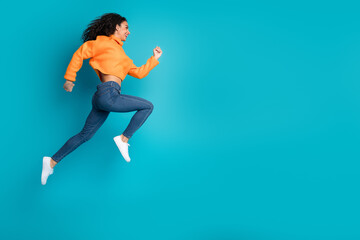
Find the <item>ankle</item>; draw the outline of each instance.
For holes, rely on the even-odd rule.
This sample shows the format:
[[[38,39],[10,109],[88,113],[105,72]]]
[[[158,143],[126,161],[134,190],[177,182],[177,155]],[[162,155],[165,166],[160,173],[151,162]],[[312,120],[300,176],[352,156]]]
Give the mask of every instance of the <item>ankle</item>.
[[[50,163],[50,167],[53,168],[54,168],[57,163],[58,162],[54,161],[51,157]]]
[[[123,142],[128,143],[129,138],[126,137],[122,134],[120,137]]]

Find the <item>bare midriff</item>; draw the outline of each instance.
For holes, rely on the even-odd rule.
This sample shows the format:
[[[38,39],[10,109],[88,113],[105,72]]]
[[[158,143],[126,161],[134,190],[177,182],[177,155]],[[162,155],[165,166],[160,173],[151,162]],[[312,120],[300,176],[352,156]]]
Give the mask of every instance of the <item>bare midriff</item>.
[[[116,82],[121,86],[122,79],[114,75],[106,74],[103,73],[99,71],[100,75],[100,78],[101,82],[115,81]]]

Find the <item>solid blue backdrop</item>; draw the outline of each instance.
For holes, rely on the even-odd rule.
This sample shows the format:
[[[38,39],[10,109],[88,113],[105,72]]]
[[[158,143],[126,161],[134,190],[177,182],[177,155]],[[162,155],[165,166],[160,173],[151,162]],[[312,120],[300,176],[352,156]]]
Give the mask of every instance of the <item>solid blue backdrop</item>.
[[[219,240],[360,239],[359,221],[359,163],[360,19],[357,1],[237,1],[176,1],[67,1],[9,1],[2,7],[1,22],[2,44],[1,142],[0,239],[172,239]],[[154,111],[129,142],[131,163],[125,162],[113,141],[126,127],[133,113],[112,113],[92,139],[79,147],[57,165],[46,186],[40,184],[42,156],[52,156],[72,136],[80,131],[91,108],[91,98],[100,81],[86,59],[78,75],[73,92],[68,93],[63,88],[65,70],[73,54],[81,44],[81,34],[92,20],[108,12],[116,12],[128,18],[130,35],[122,47],[138,67],[145,63],[157,45],[164,51],[157,65],[144,80],[127,76],[122,85],[122,93],[138,96],[153,102]]]

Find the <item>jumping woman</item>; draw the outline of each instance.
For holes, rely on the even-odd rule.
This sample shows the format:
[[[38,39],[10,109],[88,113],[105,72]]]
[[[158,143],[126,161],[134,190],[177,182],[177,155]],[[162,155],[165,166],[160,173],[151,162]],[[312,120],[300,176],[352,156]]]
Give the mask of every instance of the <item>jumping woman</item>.
[[[76,74],[82,66],[84,59],[90,59],[89,63],[99,77],[101,83],[97,85],[97,89],[92,98],[92,109],[86,120],[84,127],[79,133],[73,136],[51,157],[43,156],[43,162],[41,179],[41,183],[45,185],[49,175],[53,174],[53,168],[66,156],[82,144],[90,139],[106,120],[110,112],[128,112],[137,111],[133,116],[124,132],[121,135],[113,137],[115,142],[125,160],[130,163],[130,158],[128,152],[128,141],[147,119],[153,110],[153,104],[149,101],[138,97],[127,95],[121,93],[121,84],[127,74],[140,79],[146,77],[153,68],[159,64],[158,60],[163,51],[158,46],[153,50],[153,54],[143,66],[137,67],[129,57],[125,53],[122,46],[129,34],[130,34],[127,19],[115,13],[107,13],[92,21],[82,35],[83,43],[73,55],[65,73],[64,77],[66,81],[63,86],[66,91],[71,92],[76,78]]]

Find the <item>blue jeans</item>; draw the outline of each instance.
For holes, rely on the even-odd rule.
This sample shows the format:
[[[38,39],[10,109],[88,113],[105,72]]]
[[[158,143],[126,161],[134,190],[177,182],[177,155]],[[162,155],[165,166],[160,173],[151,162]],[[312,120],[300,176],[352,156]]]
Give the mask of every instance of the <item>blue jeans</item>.
[[[126,112],[137,111],[133,116],[123,134],[126,138],[131,138],[135,131],[141,127],[153,110],[153,104],[149,101],[138,97],[122,94],[121,93],[121,88],[119,84],[113,81],[109,81],[97,85],[97,90],[92,98],[92,109],[86,120],[84,127],[80,132],[69,139],[52,157],[54,161],[58,162],[82,144],[92,138],[96,131],[100,128],[107,118],[110,112]]]

